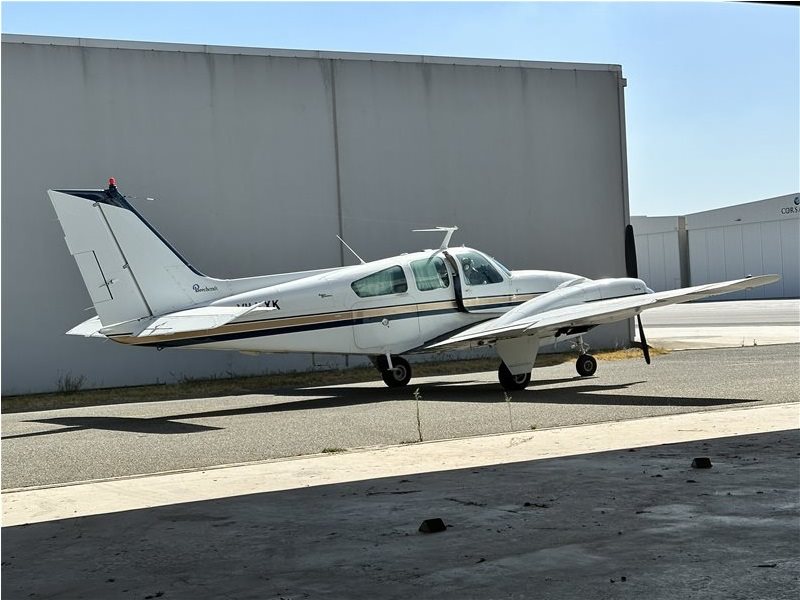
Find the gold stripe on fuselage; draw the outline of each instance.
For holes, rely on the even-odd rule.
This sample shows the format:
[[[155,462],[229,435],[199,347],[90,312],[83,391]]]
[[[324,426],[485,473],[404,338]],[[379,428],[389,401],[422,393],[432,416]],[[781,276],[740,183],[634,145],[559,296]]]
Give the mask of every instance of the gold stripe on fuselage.
[[[346,321],[385,317],[416,313],[420,316],[425,316],[425,313],[447,309],[457,310],[457,303],[453,300],[360,309],[330,313],[320,313],[290,317],[281,317],[227,324],[216,328],[171,334],[167,333],[141,337],[124,334],[109,336],[113,340],[124,344],[133,345],[154,344],[198,338],[263,331],[267,332],[273,329],[323,324],[339,321]],[[501,303],[512,304],[520,304],[540,294],[520,294],[514,295],[494,296],[464,299],[464,305],[475,308]]]

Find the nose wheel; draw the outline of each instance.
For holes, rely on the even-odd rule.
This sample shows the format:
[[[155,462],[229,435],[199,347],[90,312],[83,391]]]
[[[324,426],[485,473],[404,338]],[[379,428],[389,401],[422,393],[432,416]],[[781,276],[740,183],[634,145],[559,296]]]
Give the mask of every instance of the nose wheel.
[[[389,387],[402,387],[408,384],[411,378],[412,371],[409,363],[403,358],[399,356],[391,356],[391,369],[385,356],[379,356],[376,361],[376,365],[385,384]]]
[[[594,375],[597,369],[597,361],[592,355],[588,354],[590,348],[588,344],[584,341],[582,336],[580,336],[573,342],[572,347],[578,350],[579,354],[576,363],[576,369],[579,375],[583,377],[586,377]]]
[[[579,375],[583,377],[593,376],[597,369],[597,361],[592,355],[586,354],[581,354],[576,361],[576,369]]]

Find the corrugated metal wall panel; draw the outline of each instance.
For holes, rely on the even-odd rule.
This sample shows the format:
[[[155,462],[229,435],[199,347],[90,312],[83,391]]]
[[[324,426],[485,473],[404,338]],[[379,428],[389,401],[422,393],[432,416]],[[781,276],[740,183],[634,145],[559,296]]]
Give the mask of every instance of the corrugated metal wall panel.
[[[760,223],[761,236],[762,260],[764,271],[766,273],[783,273],[783,260],[782,255],[780,222],[768,222]],[[766,297],[786,297],[785,280],[783,276],[781,280],[764,288]]]
[[[647,237],[647,256],[648,272],[646,281],[653,290],[662,290],[667,289],[667,280],[665,271],[664,234],[652,234]]]
[[[722,229],[724,244],[725,268],[725,279],[734,279],[746,276],[745,275],[741,225],[727,227]],[[745,292],[738,292],[726,295],[728,300],[745,299]]]
[[[691,214],[684,217],[631,217],[637,230],[636,241],[641,264],[648,265],[639,272],[648,274],[650,286],[657,291],[665,279],[669,289],[680,287],[676,282],[681,281],[680,266],[688,263],[689,271],[687,285],[697,285],[753,275],[778,273],[783,279],[777,283],[744,292],[725,295],[724,299],[793,298],[800,296],[800,195],[792,194],[783,196]],[[672,222],[678,223],[676,241],[684,234],[687,258],[680,257],[681,242],[674,242],[664,230],[669,228]],[[677,265],[677,277],[673,278],[672,265]],[[662,278],[661,264],[667,273]],[[681,224],[682,218],[685,223],[685,230]]]
[[[766,273],[763,262],[761,227],[759,223],[751,223],[741,226],[742,236],[744,267],[744,273],[754,275]],[[766,297],[765,286],[746,291],[746,297],[756,299]]]
[[[800,221],[795,219],[781,221],[780,226],[780,231],[782,262],[782,270],[784,282],[784,294],[789,297],[800,297]]]
[[[663,234],[664,272],[664,289],[676,289],[682,287],[680,254],[679,241],[679,235],[677,231]]]

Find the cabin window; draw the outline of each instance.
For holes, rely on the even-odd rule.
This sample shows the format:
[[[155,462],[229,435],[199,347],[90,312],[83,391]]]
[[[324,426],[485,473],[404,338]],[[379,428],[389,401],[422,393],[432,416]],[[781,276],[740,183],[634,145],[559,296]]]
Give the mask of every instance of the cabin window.
[[[449,287],[450,281],[449,275],[443,260],[439,257],[432,257],[434,258],[412,261],[410,264],[416,283],[418,290],[425,291]]]
[[[464,252],[459,254],[458,258],[461,263],[464,274],[465,281],[471,285],[480,285],[498,283],[502,282],[503,278],[497,270],[486,257],[476,252]]]
[[[394,266],[387,269],[377,272],[355,281],[350,285],[354,292],[360,297],[369,297],[401,293],[406,292],[408,288],[407,281],[402,267],[398,266]]]

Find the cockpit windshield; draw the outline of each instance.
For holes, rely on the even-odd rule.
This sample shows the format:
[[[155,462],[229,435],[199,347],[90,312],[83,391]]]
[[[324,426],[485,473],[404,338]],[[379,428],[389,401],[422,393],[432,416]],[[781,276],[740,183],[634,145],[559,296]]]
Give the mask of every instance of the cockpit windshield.
[[[462,268],[466,282],[471,285],[483,285],[503,282],[503,278],[489,259],[481,253],[471,250],[465,250],[459,252],[457,256]]]
[[[490,257],[493,262],[504,271],[506,275],[510,277],[511,275],[511,270],[509,269],[502,263],[494,257]]]

